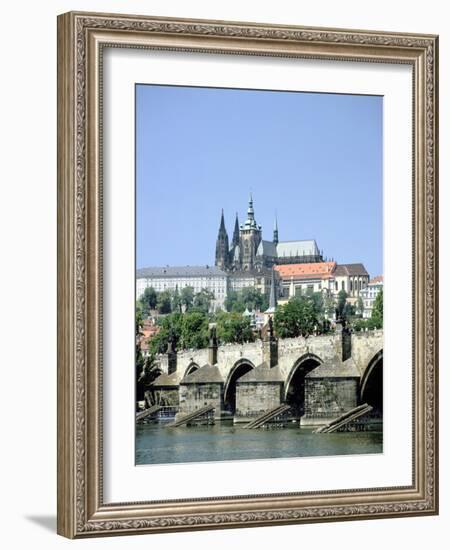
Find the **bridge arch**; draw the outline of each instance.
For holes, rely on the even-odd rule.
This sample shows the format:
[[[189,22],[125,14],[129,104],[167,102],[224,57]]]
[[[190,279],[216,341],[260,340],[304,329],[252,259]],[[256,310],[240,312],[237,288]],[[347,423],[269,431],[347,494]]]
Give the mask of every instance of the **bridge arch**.
[[[362,376],[360,386],[360,399],[361,403],[367,403],[373,407],[375,413],[382,414],[383,410],[383,348],[375,354],[369,362]]]
[[[187,375],[191,374],[200,368],[198,364],[196,363],[197,362],[191,361],[186,369],[184,373],[184,376],[189,376]]]
[[[224,388],[224,401],[225,405],[230,412],[234,413],[236,406],[236,384],[239,378],[240,378],[255,367],[253,362],[245,358],[241,358],[236,362],[230,370]]]
[[[284,401],[292,408],[294,415],[300,417],[304,415],[305,392],[305,376],[323,363],[322,359],[316,355],[311,353],[306,353],[296,360],[289,373],[284,386]]]

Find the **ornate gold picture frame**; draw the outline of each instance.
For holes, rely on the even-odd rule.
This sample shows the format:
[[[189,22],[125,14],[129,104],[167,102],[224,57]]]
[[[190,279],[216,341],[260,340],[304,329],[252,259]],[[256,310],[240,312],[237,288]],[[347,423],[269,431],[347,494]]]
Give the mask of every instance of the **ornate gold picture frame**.
[[[58,533],[70,538],[96,536],[224,528],[438,514],[438,162],[438,37],[430,35],[297,27],[245,23],[70,12],[58,17]],[[150,492],[145,502],[104,502],[103,399],[103,187],[102,120],[103,55],[105,48],[124,48],[238,55],[342,61],[401,64],[412,67],[413,91],[412,120],[412,225],[413,275],[412,380],[413,406],[412,431],[412,485],[266,494],[263,483],[257,495],[155,500]]]

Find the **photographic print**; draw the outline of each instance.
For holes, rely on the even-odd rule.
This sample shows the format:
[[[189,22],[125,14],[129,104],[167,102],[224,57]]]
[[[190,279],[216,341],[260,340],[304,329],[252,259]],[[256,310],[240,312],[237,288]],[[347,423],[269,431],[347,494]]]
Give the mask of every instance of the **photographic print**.
[[[136,278],[136,465],[383,453],[383,100],[382,96],[135,84]]]
[[[436,35],[111,14],[72,12],[58,16],[58,533],[71,538],[429,515],[438,514],[438,39]]]

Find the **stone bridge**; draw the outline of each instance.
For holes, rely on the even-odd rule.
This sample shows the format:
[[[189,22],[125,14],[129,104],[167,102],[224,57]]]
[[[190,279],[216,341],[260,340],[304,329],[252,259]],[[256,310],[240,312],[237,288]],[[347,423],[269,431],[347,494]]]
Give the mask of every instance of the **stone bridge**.
[[[372,361],[383,348],[383,330],[373,330],[365,332],[357,332],[346,335],[340,331],[326,335],[279,339],[277,347],[277,359],[271,364],[279,366],[286,380],[295,368],[301,363],[303,358],[314,356],[321,363],[331,363],[335,365],[337,375],[344,361],[351,357],[361,379]],[[258,366],[269,358],[265,353],[266,342],[259,340],[251,343],[221,345],[217,347],[217,359],[216,363],[224,380],[228,379],[233,372],[241,365],[246,364],[254,368]],[[183,350],[176,353],[176,365],[170,368],[167,354],[160,355],[159,359],[163,372],[170,373],[176,370],[181,378],[206,364],[211,364],[211,347],[198,350]],[[343,355],[343,348],[349,339],[347,356]]]
[[[252,343],[219,345],[211,339],[209,348],[198,350],[171,351],[159,357],[164,374],[156,381],[155,388],[160,388],[177,396],[178,404],[190,405],[185,413],[208,401],[201,389],[218,396],[216,410],[222,411],[226,410],[236,417],[247,418],[280,403],[290,403],[304,419],[310,418],[312,423],[320,423],[321,419],[337,416],[362,402],[372,402],[376,408],[382,410],[382,374],[383,330],[349,333],[341,329],[326,335],[281,339],[270,336]],[[217,384],[216,392],[210,388]]]

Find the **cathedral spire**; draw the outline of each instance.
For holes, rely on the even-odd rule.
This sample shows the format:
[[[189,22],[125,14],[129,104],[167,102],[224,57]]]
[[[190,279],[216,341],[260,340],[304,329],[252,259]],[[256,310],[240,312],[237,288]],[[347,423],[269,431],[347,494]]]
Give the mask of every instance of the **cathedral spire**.
[[[224,218],[224,212],[223,207],[221,213],[221,218],[219,230],[219,236],[222,234],[226,233],[225,223]]]
[[[248,211],[247,209],[248,220],[254,221],[254,215],[253,202],[252,193],[250,192],[249,200]]]
[[[247,229],[260,229],[257,225],[255,218],[254,212],[253,203],[252,193],[250,193],[247,212],[247,218],[243,226]]]
[[[233,247],[238,245],[239,243],[239,225],[238,214],[236,211],[236,216],[234,229],[232,241],[232,245]]]
[[[273,234],[273,242],[276,246],[279,242],[278,231],[277,216],[275,215],[274,225]]]
[[[220,224],[216,245],[215,265],[221,269],[226,270],[229,264],[229,260],[228,253],[229,255],[228,235],[225,226],[224,216],[224,212],[222,208]]]

